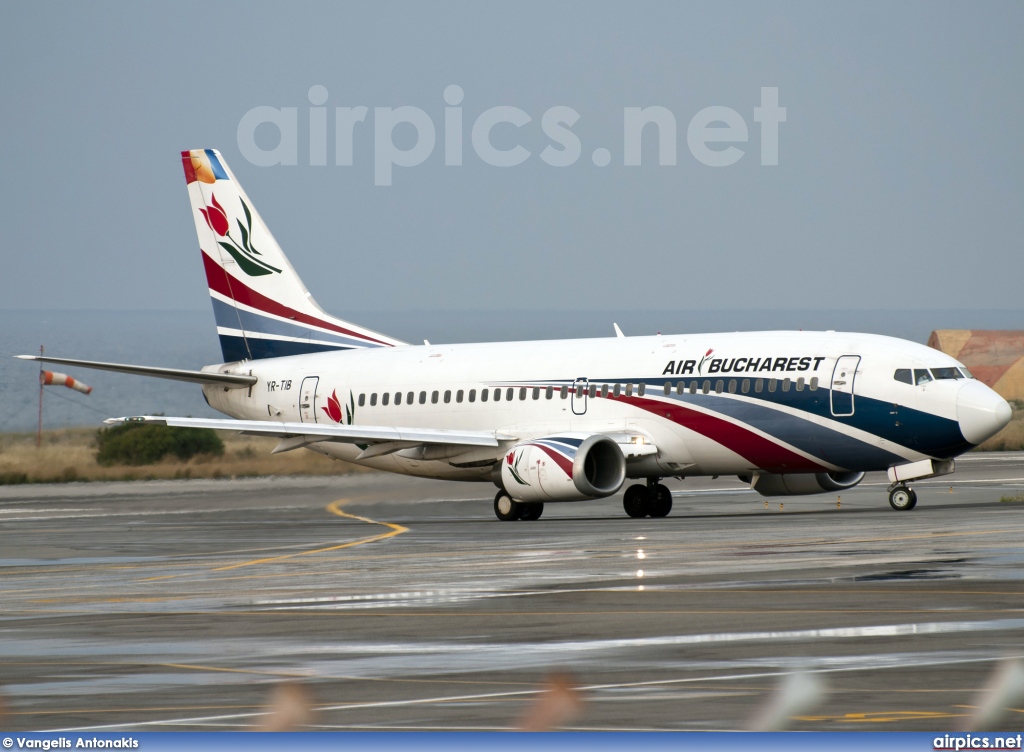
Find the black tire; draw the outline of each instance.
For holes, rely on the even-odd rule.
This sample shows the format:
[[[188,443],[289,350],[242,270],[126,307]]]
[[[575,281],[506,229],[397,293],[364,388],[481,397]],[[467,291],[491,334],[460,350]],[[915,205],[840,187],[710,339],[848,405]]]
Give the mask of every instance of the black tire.
[[[533,521],[537,520],[541,517],[544,510],[544,503],[532,503],[530,504],[520,504],[522,510],[519,519],[525,521]]]
[[[665,517],[671,512],[673,500],[670,490],[664,484],[656,484],[653,488],[653,494],[650,494],[650,498],[648,506],[648,513],[653,518],[661,518]]]
[[[519,519],[523,511],[523,505],[515,501],[503,491],[499,491],[495,497],[494,504],[494,512],[498,519],[502,521],[514,521]]]
[[[890,491],[889,498],[890,505],[894,510],[901,511],[910,511],[916,506],[917,500],[916,493],[911,489],[905,486],[898,486]]]
[[[635,484],[628,487],[624,495],[623,502],[624,511],[631,517],[636,518],[642,518],[648,515],[648,508],[650,505],[648,500],[650,493],[645,485]]]

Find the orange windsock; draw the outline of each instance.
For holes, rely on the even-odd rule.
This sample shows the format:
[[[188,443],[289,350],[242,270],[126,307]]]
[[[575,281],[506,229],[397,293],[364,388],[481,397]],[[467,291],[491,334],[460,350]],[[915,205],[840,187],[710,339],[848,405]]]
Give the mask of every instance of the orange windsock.
[[[88,395],[92,392],[92,387],[84,384],[65,374],[48,371],[42,371],[40,380],[42,385],[62,385]]]

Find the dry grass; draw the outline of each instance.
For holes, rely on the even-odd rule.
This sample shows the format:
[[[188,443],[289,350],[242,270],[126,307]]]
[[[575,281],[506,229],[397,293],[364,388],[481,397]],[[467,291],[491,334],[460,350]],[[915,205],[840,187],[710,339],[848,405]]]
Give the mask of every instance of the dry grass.
[[[1013,412],[1011,421],[1002,431],[986,441],[977,448],[982,451],[1017,451],[1024,450],[1024,402],[1014,400],[1010,402]]]
[[[222,457],[198,456],[186,462],[168,458],[157,464],[138,467],[120,466],[100,467],[95,460],[96,451],[95,428],[75,428],[44,431],[41,448],[36,448],[34,433],[0,434],[0,484],[50,482],[187,478],[251,477],[275,475],[341,475],[366,469],[338,460],[334,460],[308,450],[297,450],[277,455],[269,455],[278,439],[257,437],[245,437],[232,433],[220,433],[226,449]]]

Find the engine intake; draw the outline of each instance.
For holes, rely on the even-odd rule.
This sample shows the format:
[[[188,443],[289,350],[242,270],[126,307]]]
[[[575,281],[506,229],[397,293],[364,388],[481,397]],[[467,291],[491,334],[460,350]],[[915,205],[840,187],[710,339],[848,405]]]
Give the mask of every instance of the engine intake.
[[[504,457],[501,464],[501,479],[504,489],[513,499],[524,502],[573,501],[606,497],[619,491],[625,479],[626,463],[621,449],[611,438],[602,434],[565,433],[522,442],[514,446]]]
[[[766,474],[755,474],[753,478],[741,476],[741,480],[749,481],[753,489],[764,496],[781,496],[806,495],[844,490],[856,486],[865,476],[865,472],[829,472],[827,473]]]

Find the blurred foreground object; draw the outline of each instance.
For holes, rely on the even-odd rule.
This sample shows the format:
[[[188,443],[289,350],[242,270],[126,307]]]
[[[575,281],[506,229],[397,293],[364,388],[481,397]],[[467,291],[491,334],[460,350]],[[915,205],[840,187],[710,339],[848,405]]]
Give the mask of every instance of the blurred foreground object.
[[[963,363],[976,378],[990,387],[1006,400],[1024,400],[1024,331],[1014,330],[934,330],[928,339],[928,346],[941,351]]]
[[[785,676],[767,700],[755,714],[749,727],[750,731],[778,731],[786,729],[794,717],[806,714],[822,703],[827,692],[827,687],[821,678],[816,674],[797,672]]]
[[[582,713],[584,702],[582,695],[572,678],[568,674],[557,673],[549,676],[546,680],[542,690],[533,701],[515,727],[518,731],[550,731],[564,727]]]
[[[300,730],[309,722],[312,711],[312,702],[308,690],[299,682],[285,682],[275,686],[270,696],[265,715],[257,721],[254,730],[264,732],[279,732]]]
[[[996,728],[1007,712],[1019,703],[1024,703],[1024,665],[1018,659],[1003,661],[997,666],[985,687],[980,691],[973,713],[964,720],[963,731],[987,730]]]

